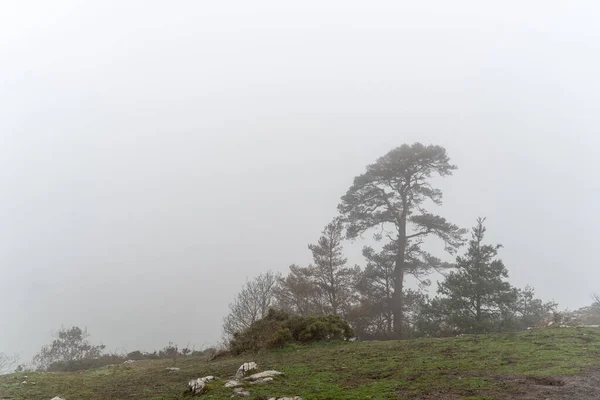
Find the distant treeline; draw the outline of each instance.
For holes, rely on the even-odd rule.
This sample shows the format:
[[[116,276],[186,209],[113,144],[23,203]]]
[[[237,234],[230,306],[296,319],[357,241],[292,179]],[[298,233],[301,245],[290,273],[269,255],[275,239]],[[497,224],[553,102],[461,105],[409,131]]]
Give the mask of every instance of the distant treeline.
[[[192,356],[207,356],[215,352],[215,348],[208,348],[201,350],[186,348],[181,349],[175,344],[171,342],[161,350],[150,352],[136,350],[125,354],[105,353],[105,345],[93,345],[88,339],[90,335],[87,330],[76,327],[70,328],[60,328],[51,344],[43,346],[39,353],[34,357],[31,363],[17,366],[16,371],[38,370],[52,372],[65,372],[90,369],[132,361],[159,359],[171,359],[176,360],[181,357]]]

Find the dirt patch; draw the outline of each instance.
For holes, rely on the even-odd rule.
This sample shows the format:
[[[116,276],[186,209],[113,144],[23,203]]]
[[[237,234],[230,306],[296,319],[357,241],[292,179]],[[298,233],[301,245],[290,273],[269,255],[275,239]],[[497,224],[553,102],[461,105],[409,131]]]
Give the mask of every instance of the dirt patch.
[[[493,399],[514,400],[600,400],[600,369],[575,376],[502,376],[486,377],[497,382],[498,388],[490,390],[475,390],[459,395],[452,393],[436,393],[420,394],[398,393],[400,398],[414,400],[454,400],[463,398],[467,396],[480,396]]]
[[[540,389],[540,394],[545,395],[544,399],[555,400],[595,400],[600,399],[600,370],[595,370],[582,375],[576,376],[561,377],[563,384],[562,386],[547,387]]]
[[[532,376],[524,377],[512,376],[494,377],[495,380],[507,389],[493,394],[486,394],[492,398],[500,398],[510,400],[594,400],[600,399],[600,370],[594,370],[575,376]]]
[[[420,395],[416,397],[406,397],[406,398],[410,398],[412,400],[458,400],[463,398],[466,396],[461,395],[457,395],[445,393],[429,393],[431,394],[426,394]],[[404,398],[401,394],[399,396],[400,398]]]
[[[555,377],[549,376],[530,376],[525,379],[535,385],[548,386],[565,386],[565,382],[563,379]]]

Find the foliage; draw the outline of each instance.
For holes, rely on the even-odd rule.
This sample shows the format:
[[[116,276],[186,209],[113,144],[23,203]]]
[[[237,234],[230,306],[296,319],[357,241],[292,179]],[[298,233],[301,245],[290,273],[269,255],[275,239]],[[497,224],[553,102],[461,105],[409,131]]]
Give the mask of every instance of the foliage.
[[[472,230],[472,235],[466,255],[457,257],[457,270],[447,275],[444,281],[439,284],[438,292],[445,297],[440,300],[438,305],[447,317],[447,322],[456,332],[465,333],[480,333],[498,331],[517,302],[517,291],[507,282],[508,272],[503,262],[496,258],[501,245],[484,245],[483,241],[486,230],[484,223],[485,219],[479,218],[476,225]]]
[[[436,236],[444,241],[446,250],[453,252],[463,243],[462,236],[465,232],[442,217],[424,210],[427,203],[440,205],[442,201],[442,192],[431,185],[431,178],[435,175],[443,177],[451,175],[457,167],[451,164],[445,149],[439,146],[425,146],[419,143],[411,145],[403,145],[392,150],[373,164],[368,166],[365,173],[356,177],[353,184],[342,198],[338,208],[347,225],[347,236],[352,239],[374,228],[378,228],[377,239],[386,237],[389,241],[388,248],[394,251],[394,291],[392,302],[394,332],[402,337],[404,322],[404,276],[411,270],[418,271],[422,274],[444,264],[421,248],[424,238],[430,235]],[[408,256],[409,251],[413,257]]]
[[[566,317],[573,323],[577,324],[592,325],[600,325],[600,295],[596,294],[592,294],[592,301],[593,301],[591,305],[582,307],[577,310],[567,313]]]
[[[517,319],[515,329],[524,329],[537,326],[556,310],[557,303],[553,302],[548,302],[544,303],[541,299],[535,298],[535,290],[530,286],[526,286],[523,290],[519,289],[517,293],[517,299],[514,310]]]
[[[102,354],[98,357],[86,358],[68,361],[56,361],[51,363],[45,370],[49,372],[68,372],[79,371],[98,368],[106,366],[121,364],[127,360],[141,361],[142,360],[157,360],[166,359],[175,360],[190,356],[206,358],[214,352],[215,348],[208,348],[202,351],[196,350],[191,350],[186,348],[179,350],[177,344],[170,342],[164,348],[158,351],[148,352],[143,352],[138,350],[130,352],[126,354]]]
[[[275,293],[277,307],[287,312],[302,315],[331,314],[345,316],[350,311],[356,299],[355,285],[360,273],[360,267],[346,267],[347,260],[343,255],[343,224],[340,218],[336,218],[324,228],[317,243],[307,245],[313,256],[313,264],[306,267],[291,264],[289,275],[280,278]]]
[[[55,361],[48,365],[45,371],[52,372],[69,372],[93,369],[103,367],[109,365],[120,364],[126,360],[126,356],[115,354],[102,354],[97,357],[91,358],[76,359],[68,361]]]
[[[54,341],[49,345],[43,346],[40,352],[34,357],[33,362],[37,369],[45,370],[55,363],[63,363],[71,365],[81,362],[84,360],[90,360],[100,358],[105,347],[104,345],[93,345],[86,339],[90,336],[86,329],[82,329],[78,327],[73,327],[69,329],[63,328],[59,330]]]
[[[275,300],[275,291],[276,285],[279,280],[279,275],[270,271],[268,271],[245,283],[242,289],[236,296],[234,300],[229,306],[229,314],[224,318],[223,325],[223,330],[226,336],[230,337],[235,333],[247,328],[257,321],[265,316]]]
[[[279,348],[294,343],[307,343],[334,340],[348,340],[354,336],[353,332],[348,323],[343,320],[338,316],[332,315],[311,315],[307,316],[291,315],[283,311],[271,309],[265,317],[257,321],[248,328],[240,332],[236,332],[230,342],[230,350],[235,355],[247,352],[254,352],[264,349]]]
[[[17,355],[9,355],[5,353],[0,353],[0,374],[10,372],[14,370],[18,362],[19,358]]]
[[[275,297],[278,308],[290,313],[301,315],[310,315],[325,314],[325,298],[322,289],[314,284],[311,270],[307,267],[303,267],[296,265],[289,266],[289,273],[284,277],[280,277],[277,285],[275,289]]]
[[[314,264],[310,266],[306,272],[311,282],[323,294],[326,306],[324,310],[326,314],[343,315],[349,310],[354,292],[353,289],[360,271],[359,267],[351,268],[346,266],[347,260],[343,255],[343,248],[341,243],[343,238],[343,226],[341,218],[336,218],[323,229],[322,235],[316,244],[311,244],[308,246],[312,253]]]

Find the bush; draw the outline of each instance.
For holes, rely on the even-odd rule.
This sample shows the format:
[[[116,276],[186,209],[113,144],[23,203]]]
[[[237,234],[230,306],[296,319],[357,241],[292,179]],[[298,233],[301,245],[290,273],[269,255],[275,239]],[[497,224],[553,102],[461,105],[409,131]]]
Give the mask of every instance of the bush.
[[[88,358],[79,360],[63,361],[57,361],[50,364],[46,370],[49,372],[71,372],[99,368],[110,365],[121,364],[126,360],[126,357],[122,355],[112,354],[105,354],[95,358]]]
[[[347,322],[335,315],[312,315],[308,316],[290,315],[285,312],[271,309],[265,317],[255,322],[248,328],[240,332],[235,332],[230,343],[230,350],[235,355],[247,352],[255,352],[262,349],[280,348],[293,343],[308,343],[320,341],[341,340],[347,340],[354,337],[354,333]]]
[[[189,354],[195,356],[208,356],[214,349],[210,348],[200,351],[186,351],[186,349],[179,350],[176,344],[171,342],[161,350],[150,352],[143,352],[138,350],[130,352],[126,354],[102,354],[97,356],[67,361],[63,360],[51,362],[43,369],[49,372],[70,372],[86,370],[104,367],[110,365],[121,364],[127,360],[141,361],[146,360],[173,359],[180,357],[184,357]]]

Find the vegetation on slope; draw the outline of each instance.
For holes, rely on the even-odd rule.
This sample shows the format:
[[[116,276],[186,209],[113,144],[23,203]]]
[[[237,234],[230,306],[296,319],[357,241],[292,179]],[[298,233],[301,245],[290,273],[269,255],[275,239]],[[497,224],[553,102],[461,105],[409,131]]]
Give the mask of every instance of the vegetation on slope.
[[[233,375],[239,365],[245,361],[256,361],[262,369],[278,369],[286,375],[266,385],[251,385],[252,398],[259,399],[269,396],[299,395],[306,399],[410,399],[423,398],[478,399],[513,398],[527,389],[518,378],[525,376],[543,376],[554,377],[580,373],[596,364],[600,347],[600,330],[591,328],[557,328],[534,330],[516,334],[476,335],[442,339],[419,339],[408,341],[321,343],[307,346],[295,346],[239,357],[230,357],[211,362],[198,357],[188,357],[177,360],[176,365],[181,371],[169,372],[165,368],[173,366],[173,362],[166,360],[148,360],[74,373],[32,373],[0,376],[0,399],[49,399],[58,395],[68,400],[125,399],[143,399],[162,400],[182,398],[188,380],[207,375],[215,375],[224,379]],[[231,389],[223,388],[222,381],[209,385],[208,395],[214,400],[231,398]]]

